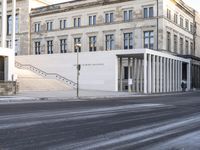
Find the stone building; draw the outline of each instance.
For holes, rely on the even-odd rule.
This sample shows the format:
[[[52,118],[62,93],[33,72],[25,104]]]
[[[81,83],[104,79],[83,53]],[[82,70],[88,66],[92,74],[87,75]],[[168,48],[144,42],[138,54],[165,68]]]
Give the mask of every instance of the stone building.
[[[15,54],[18,55],[26,55],[30,54],[30,13],[32,8],[34,8],[49,5],[50,3],[44,0],[16,0],[16,31]],[[6,47],[8,48],[12,47],[11,37],[12,29],[12,5],[11,0],[7,0],[7,14],[6,23],[7,21],[6,32],[7,36],[6,37]],[[1,22],[1,18],[0,20]]]

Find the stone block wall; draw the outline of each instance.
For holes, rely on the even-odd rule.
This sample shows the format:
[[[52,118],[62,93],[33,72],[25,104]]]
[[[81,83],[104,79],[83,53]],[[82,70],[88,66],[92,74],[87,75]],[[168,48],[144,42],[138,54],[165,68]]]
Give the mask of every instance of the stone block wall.
[[[14,81],[0,81],[0,96],[9,96],[14,95],[18,92],[19,88],[18,83]]]

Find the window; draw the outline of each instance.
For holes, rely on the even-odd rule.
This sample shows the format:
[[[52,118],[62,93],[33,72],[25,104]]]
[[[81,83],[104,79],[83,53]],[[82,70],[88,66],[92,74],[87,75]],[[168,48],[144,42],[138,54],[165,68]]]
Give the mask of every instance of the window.
[[[187,39],[185,42],[185,54],[189,54],[189,41]]]
[[[42,44],[39,42],[35,42],[35,53],[36,55],[40,55],[41,53],[40,47],[42,47],[40,45]]]
[[[167,17],[170,21],[171,19],[171,10],[167,9]]]
[[[185,22],[185,26],[186,30],[190,31],[189,30],[189,22],[186,18]]]
[[[77,51],[81,52],[81,47],[79,46],[77,46],[77,44],[81,44],[81,38],[74,38],[74,52],[78,52]]]
[[[178,45],[178,40],[177,35],[174,35],[174,51],[176,54],[178,47],[177,49]]]
[[[49,40],[48,42],[47,40],[47,50],[48,54],[53,54],[53,40]]]
[[[178,21],[178,15],[176,14],[174,14],[174,21],[177,25]]]
[[[89,24],[90,26],[95,25],[96,25],[96,15],[92,15],[94,16],[89,16]]]
[[[124,79],[126,79],[127,81],[128,77],[128,67],[126,65],[124,68]]]
[[[96,36],[93,36],[89,37],[89,51],[96,51],[97,50],[96,43],[97,39]]]
[[[60,52],[62,53],[66,53],[67,51],[67,40],[65,39],[60,39]]]
[[[124,20],[125,22],[130,21],[134,18],[132,18],[133,16],[133,11],[131,10],[128,10],[124,11]]]
[[[7,18],[7,35],[13,34],[12,33],[12,15],[8,15]],[[15,32],[18,33],[19,33],[19,19],[18,14],[16,14],[16,18],[15,27]]]
[[[183,38],[180,38],[180,53],[183,54]]]
[[[190,49],[192,54],[196,53],[194,51],[194,45],[192,41],[190,44]]]
[[[167,32],[167,51],[171,51],[171,33],[169,32]]]
[[[114,15],[111,11],[110,13],[106,13],[105,16],[105,23],[112,23],[114,20]]]
[[[40,23],[35,23],[34,27],[35,27],[34,31],[36,32],[40,32]]]
[[[183,27],[183,18],[181,16],[180,21],[180,26]]]
[[[112,34],[108,34],[110,35],[106,35],[106,50],[113,50],[114,48],[114,35]]]
[[[47,31],[52,31],[53,29],[53,22],[52,21],[48,21],[47,24]]]
[[[11,40],[7,40],[6,43],[6,47],[8,48],[12,48],[12,41]]]
[[[62,20],[60,20],[60,28],[61,30],[66,29],[66,20],[64,19]]]
[[[143,12],[144,10],[144,18],[152,18],[154,16],[154,12],[153,7],[148,7],[150,8],[144,8]]]
[[[130,33],[124,33],[124,49],[133,49],[133,33],[132,32]]]
[[[74,27],[80,27],[81,25],[81,18],[79,16],[78,18],[74,18]]]
[[[194,33],[193,23],[190,23],[190,32],[193,33]]]
[[[152,31],[145,31],[144,34],[144,48],[146,48],[153,49],[154,45],[154,32]]]

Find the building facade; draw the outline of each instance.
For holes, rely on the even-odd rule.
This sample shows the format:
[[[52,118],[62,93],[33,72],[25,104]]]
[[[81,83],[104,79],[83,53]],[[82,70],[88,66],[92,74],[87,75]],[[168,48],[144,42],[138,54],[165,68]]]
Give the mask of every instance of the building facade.
[[[188,6],[181,0],[95,0],[75,0],[73,1],[50,5],[31,9],[30,1],[20,1],[19,4],[28,6],[29,13],[21,11],[18,15],[23,14],[21,17],[18,38],[20,38],[20,50],[16,54],[23,55],[49,55],[56,54],[63,55],[76,52],[89,52],[106,51],[125,50],[149,49],[172,55],[171,59],[168,57],[170,63],[175,65],[179,59],[174,59],[177,57],[184,57],[190,60],[191,68],[185,65],[181,75],[183,80],[190,80],[192,88],[196,88],[200,87],[200,79],[199,74],[193,74],[198,72],[200,64],[199,63],[200,52],[199,47],[199,24],[200,20],[197,12]],[[130,74],[131,66],[133,69],[133,64],[129,67],[129,57],[123,57],[124,61],[119,73],[122,72],[123,84],[119,89],[126,90],[130,89],[129,86],[129,79],[134,77]],[[159,54],[159,57],[151,55],[150,59],[152,64],[154,63],[164,64],[164,58],[163,60]],[[144,56],[142,61],[137,63],[142,69],[144,66]],[[188,71],[192,72],[191,79],[188,79]],[[37,6],[47,5],[40,1]],[[143,84],[144,78],[137,77]],[[169,77],[174,73],[169,71]],[[144,72],[137,75],[144,76]],[[76,44],[82,45],[77,48]],[[175,70],[175,66],[170,66]]]

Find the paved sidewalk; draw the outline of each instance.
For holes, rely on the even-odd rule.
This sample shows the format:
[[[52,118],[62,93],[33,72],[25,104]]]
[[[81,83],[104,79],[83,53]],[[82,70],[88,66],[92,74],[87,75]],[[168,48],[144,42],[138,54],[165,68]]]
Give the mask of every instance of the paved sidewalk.
[[[148,95],[144,94],[133,93],[123,92],[112,92],[104,91],[84,90],[80,90],[80,97],[81,98],[77,99],[76,94],[76,90],[71,90],[67,91],[37,91],[21,92],[19,93],[15,96],[0,96],[0,104],[9,103],[23,103],[41,102],[45,102],[64,101],[73,101],[101,99],[116,98],[135,97],[154,96],[161,96],[170,95],[185,94],[189,92],[181,93],[182,92],[177,93],[173,93],[155,94]]]

